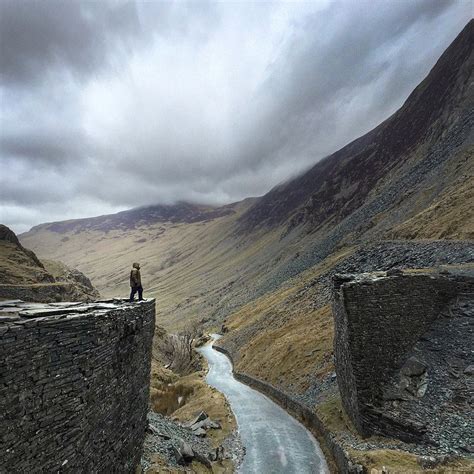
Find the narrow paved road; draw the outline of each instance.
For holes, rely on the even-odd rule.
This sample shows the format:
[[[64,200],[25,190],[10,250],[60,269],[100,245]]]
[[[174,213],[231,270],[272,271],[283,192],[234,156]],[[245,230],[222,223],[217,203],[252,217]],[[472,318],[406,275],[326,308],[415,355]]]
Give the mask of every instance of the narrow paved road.
[[[245,457],[239,472],[247,474],[261,474],[280,473],[290,474],[329,473],[327,465],[317,441],[307,429],[285,411],[268,398],[257,391],[238,381],[233,377],[231,363],[225,355],[213,349],[211,344],[198,349],[206,358],[209,364],[209,371],[207,377],[207,383],[220,391],[227,397],[237,420],[240,435],[246,450]]]

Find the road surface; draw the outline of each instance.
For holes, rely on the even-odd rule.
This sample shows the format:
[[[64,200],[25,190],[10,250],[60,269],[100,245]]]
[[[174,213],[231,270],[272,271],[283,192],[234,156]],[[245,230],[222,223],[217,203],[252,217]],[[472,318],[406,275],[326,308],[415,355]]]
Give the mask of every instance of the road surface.
[[[246,453],[239,472],[245,474],[263,474],[280,473],[291,474],[328,473],[329,470],[318,443],[311,433],[300,423],[275,403],[259,392],[236,380],[232,373],[232,365],[226,356],[208,345],[198,349],[206,358],[209,365],[209,371],[207,377],[207,383],[222,392],[228,399],[236,418],[242,442],[246,449]]]

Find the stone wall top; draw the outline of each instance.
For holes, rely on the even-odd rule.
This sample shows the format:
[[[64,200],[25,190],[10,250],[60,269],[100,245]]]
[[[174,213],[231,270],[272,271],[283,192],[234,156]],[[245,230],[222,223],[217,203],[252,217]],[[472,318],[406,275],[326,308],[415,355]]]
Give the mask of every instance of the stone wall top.
[[[95,316],[104,315],[113,311],[122,310],[126,311],[135,305],[147,305],[154,304],[155,299],[148,299],[131,303],[126,299],[119,299],[100,300],[91,303],[83,302],[32,303],[19,300],[6,300],[0,301],[0,327],[4,327],[10,324],[26,324],[28,328],[35,324],[34,320],[38,321],[41,319],[75,318],[86,315]]]
[[[370,284],[382,280],[393,279],[401,277],[409,278],[414,277],[423,277],[430,278],[434,280],[444,279],[457,280],[472,280],[474,277],[474,265],[470,264],[465,265],[440,267],[439,269],[423,269],[411,270],[394,269],[387,271],[382,271],[359,273],[336,274],[333,279],[334,281],[334,288],[336,291],[343,285],[349,285]]]

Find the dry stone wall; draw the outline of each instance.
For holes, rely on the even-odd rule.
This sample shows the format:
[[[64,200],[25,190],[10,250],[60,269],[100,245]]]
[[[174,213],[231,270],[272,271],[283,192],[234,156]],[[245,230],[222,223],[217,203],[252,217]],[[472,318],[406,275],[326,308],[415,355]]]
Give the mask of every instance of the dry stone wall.
[[[0,472],[17,473],[61,472],[88,473],[133,473],[140,460],[147,422],[152,341],[155,323],[155,304],[153,299],[142,303],[102,302],[89,304],[59,303],[43,305],[14,302],[0,302]]]
[[[361,435],[381,434],[411,442],[427,442],[462,450],[463,434],[458,425],[468,414],[468,392],[470,383],[469,366],[473,363],[472,354],[474,277],[469,269],[442,273],[414,273],[339,275],[335,277],[334,300],[335,340],[334,344],[337,378],[344,408]],[[467,433],[469,429],[468,423],[464,423]]]

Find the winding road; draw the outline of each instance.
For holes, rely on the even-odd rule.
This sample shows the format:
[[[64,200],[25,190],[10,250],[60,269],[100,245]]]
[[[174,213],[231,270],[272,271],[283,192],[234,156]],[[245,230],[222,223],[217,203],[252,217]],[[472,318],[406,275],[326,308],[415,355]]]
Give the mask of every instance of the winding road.
[[[246,474],[259,474],[282,473],[288,474],[329,473],[328,467],[318,443],[311,433],[300,423],[267,397],[235,379],[233,375],[231,362],[225,355],[215,350],[211,344],[198,349],[207,359],[209,366],[209,371],[207,377],[207,383],[222,392],[228,399],[237,421],[239,431],[246,453],[239,472]],[[215,340],[219,337],[214,335]]]

